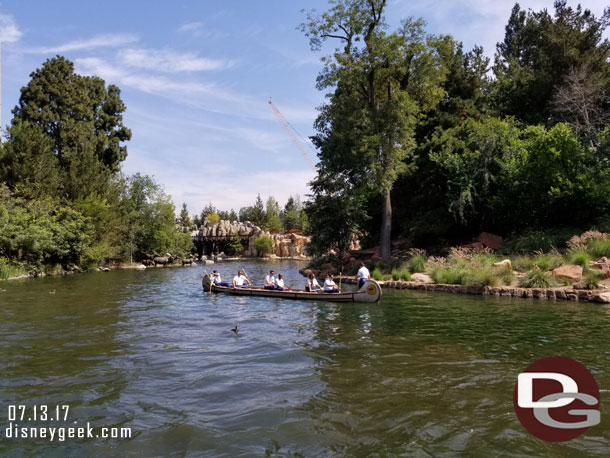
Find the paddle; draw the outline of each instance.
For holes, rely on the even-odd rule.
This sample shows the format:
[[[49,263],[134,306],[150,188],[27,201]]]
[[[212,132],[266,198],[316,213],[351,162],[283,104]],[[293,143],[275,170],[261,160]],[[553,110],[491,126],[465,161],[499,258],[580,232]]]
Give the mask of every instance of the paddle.
[[[339,288],[339,292],[341,292],[341,288],[342,276],[342,272],[340,272],[340,274],[339,281],[340,279]]]
[[[204,270],[206,276],[208,276],[210,280],[210,286],[209,290],[210,294],[213,292],[212,289],[213,283],[214,285],[214,280],[212,276],[206,271],[208,270]]]
[[[246,271],[243,267],[242,269],[241,269],[249,283],[249,286],[252,287],[253,287],[252,281],[250,280]]]

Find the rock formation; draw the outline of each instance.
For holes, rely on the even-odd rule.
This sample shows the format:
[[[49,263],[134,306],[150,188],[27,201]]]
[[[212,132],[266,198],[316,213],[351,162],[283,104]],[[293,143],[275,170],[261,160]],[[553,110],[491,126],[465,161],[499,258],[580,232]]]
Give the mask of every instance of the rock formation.
[[[270,237],[274,243],[274,248],[271,257],[300,257],[304,258],[306,255],[306,247],[310,240],[310,236],[304,236],[293,231],[285,233],[272,234],[255,225],[249,221],[241,222],[234,221],[232,222],[222,220],[212,225],[206,220],[202,226],[197,229],[191,231],[191,237],[195,240],[205,240],[207,238],[219,238],[227,241],[233,239],[237,234],[243,241],[246,239],[243,255],[248,256],[257,256],[257,251],[254,245],[257,238],[264,236]]]

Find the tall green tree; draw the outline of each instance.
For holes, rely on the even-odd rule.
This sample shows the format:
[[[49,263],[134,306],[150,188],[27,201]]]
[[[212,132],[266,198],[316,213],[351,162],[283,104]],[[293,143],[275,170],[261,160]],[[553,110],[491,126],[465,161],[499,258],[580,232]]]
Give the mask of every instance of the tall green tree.
[[[251,210],[250,218],[251,222],[260,227],[264,226],[265,220],[265,211],[263,203],[260,194],[258,194],[254,205]]]
[[[380,250],[383,260],[391,258],[391,238],[392,216],[391,191],[396,178],[412,169],[410,159],[415,146],[414,136],[419,115],[435,106],[441,99],[444,93],[441,86],[446,74],[437,49],[443,42],[424,33],[422,21],[405,20],[396,32],[387,34],[383,15],[387,0],[335,0],[329,12],[320,15],[310,14],[302,29],[309,38],[312,50],[319,50],[326,39],[338,40],[344,47],[335,49],[333,54],[323,59],[325,65],[317,80],[318,89],[333,89],[315,124],[318,133],[314,141],[320,150],[319,174],[344,174],[355,187],[371,187],[381,194],[383,203],[380,236]]]
[[[85,151],[92,151],[97,159],[112,172],[118,171],[121,163],[127,156],[126,147],[121,144],[131,138],[131,131],[123,125],[123,114],[125,106],[120,97],[120,89],[114,85],[109,85],[107,89],[103,80],[98,77],[87,77],[75,73],[73,63],[60,55],[48,60],[38,69],[30,75],[31,79],[27,86],[22,88],[18,104],[13,110],[14,121],[25,121],[39,126],[53,140],[53,150],[63,167],[67,167],[70,162],[70,153],[81,153]]]
[[[61,172],[58,166],[58,159],[53,153],[51,140],[39,127],[27,122],[16,121],[7,130],[8,137],[6,142],[0,145],[0,181],[6,183],[12,190],[19,185],[25,185],[31,188],[36,187],[40,195],[57,197],[61,180]]]
[[[279,232],[283,230],[283,224],[280,215],[280,207],[278,202],[273,196],[269,196],[266,203],[265,222],[265,228],[272,232]]]
[[[190,217],[188,211],[186,203],[183,203],[182,208],[180,214],[180,221],[182,226],[185,227],[190,227],[192,222]]]
[[[579,5],[575,8],[568,6],[566,0],[555,0],[554,5],[554,16],[545,9],[541,11],[524,11],[517,3],[513,8],[506,29],[504,41],[498,44],[494,69],[496,79],[492,87],[492,101],[500,114],[514,116],[525,123],[551,125],[567,119],[562,112],[555,109],[554,98],[560,89],[569,83],[570,76],[575,71],[586,71],[591,79],[601,80],[607,91],[610,87],[610,41],[603,38],[603,34],[610,21],[610,8],[606,8],[601,18],[596,18],[589,9],[584,9]]]

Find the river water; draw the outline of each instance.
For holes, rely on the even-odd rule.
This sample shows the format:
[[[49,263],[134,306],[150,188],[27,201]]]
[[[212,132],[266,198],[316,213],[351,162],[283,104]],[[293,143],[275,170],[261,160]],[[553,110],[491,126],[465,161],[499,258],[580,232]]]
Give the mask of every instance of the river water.
[[[380,304],[340,304],[212,295],[201,290],[202,266],[98,273],[0,283],[0,455],[13,456],[399,456],[610,456],[610,402],[605,402],[610,383],[610,308],[596,305],[386,290]],[[561,354],[579,360],[593,373],[602,392],[601,423],[568,443],[545,443],[526,433],[513,412],[512,396],[517,375],[537,358]],[[102,427],[131,428],[131,439],[73,438],[57,439],[6,438],[10,405],[28,406],[20,426],[91,426],[96,433]],[[284,273],[288,284],[303,286],[297,263],[244,263],[250,278],[262,280],[269,267]],[[51,413],[59,406],[70,406],[65,418],[31,421],[34,406],[46,405]],[[228,281],[242,264],[227,262],[214,265]]]

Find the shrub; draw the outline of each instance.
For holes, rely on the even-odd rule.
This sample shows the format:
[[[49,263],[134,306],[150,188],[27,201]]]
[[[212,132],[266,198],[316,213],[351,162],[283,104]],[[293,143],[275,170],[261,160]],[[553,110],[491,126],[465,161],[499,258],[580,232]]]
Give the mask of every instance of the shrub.
[[[393,280],[396,281],[400,279],[400,271],[396,269],[392,269],[391,275]]]
[[[604,277],[604,273],[599,270],[588,270],[584,273],[582,282],[580,284],[586,289],[596,289],[600,287],[600,282]]]
[[[527,256],[518,256],[512,259],[512,264],[515,270],[522,272],[526,272],[530,270],[534,267],[534,258]]]
[[[501,267],[494,271],[495,275],[499,278],[500,282],[504,285],[510,286],[511,285],[513,281],[515,276],[513,271],[510,268],[506,267]]]
[[[563,260],[561,256],[556,252],[550,253],[541,253],[537,255],[534,259],[534,264],[544,271],[548,271],[563,265]]]
[[[560,248],[564,247],[568,239],[579,232],[578,230],[569,228],[560,228],[546,231],[534,231],[525,233],[509,241],[506,245],[507,250],[523,253],[531,253],[537,251],[548,252],[556,248]]]
[[[409,271],[415,273],[420,272],[424,272],[426,267],[426,257],[422,254],[416,254],[410,258],[407,262],[407,266]]]
[[[582,248],[574,248],[569,250],[566,255],[566,259],[569,264],[578,265],[582,266],[583,268],[587,268],[592,258],[590,254],[586,249]]]
[[[220,216],[215,212],[213,212],[207,215],[209,225],[213,225],[218,223],[220,220]]]
[[[274,243],[272,238],[268,236],[263,236],[256,239],[254,243],[254,247],[255,247],[259,256],[263,256],[272,252],[274,247]]]
[[[492,267],[494,263],[501,261],[497,256],[487,253],[483,252],[481,253],[476,253],[472,258],[473,262],[479,265],[483,266]]]
[[[466,273],[463,268],[458,267],[454,266],[437,266],[432,269],[430,273],[431,278],[437,283],[444,284],[464,284]]]
[[[464,284],[468,286],[478,287],[493,286],[497,286],[500,282],[498,278],[494,273],[492,269],[488,267],[475,267],[466,272],[464,279]]]
[[[107,243],[100,243],[85,248],[81,256],[80,263],[84,270],[93,270],[99,266],[108,256],[110,249]]]
[[[596,259],[605,256],[610,258],[610,239],[590,239],[587,243],[588,250]]]
[[[243,245],[242,245],[240,236],[236,233],[233,238],[230,244],[228,245],[227,250],[230,255],[235,255],[240,254],[243,250]],[[293,246],[289,247],[294,249],[294,247]]]
[[[519,286],[527,288],[548,288],[556,286],[556,282],[554,278],[551,273],[535,268],[526,273],[525,277],[520,280]]]
[[[404,281],[411,281],[411,277],[410,273],[407,269],[403,268],[400,272],[400,279]]]
[[[375,267],[372,273],[372,276],[375,280],[380,281],[383,279],[383,275],[379,267]]]
[[[26,274],[26,270],[21,266],[10,262],[5,257],[0,257],[0,280],[6,280],[13,277]]]

